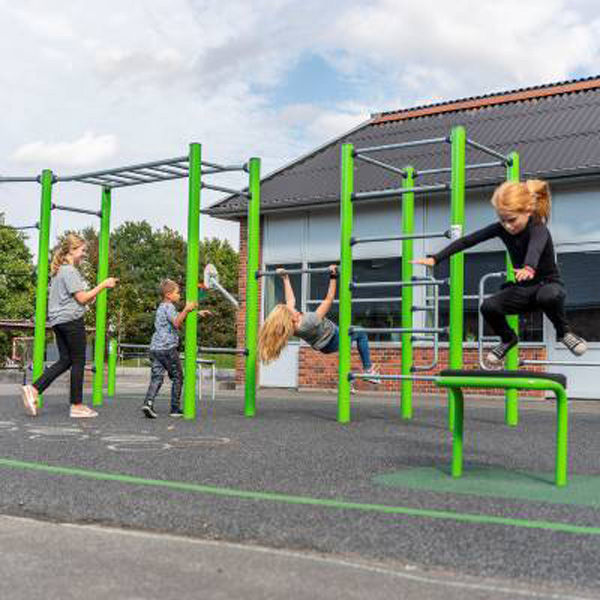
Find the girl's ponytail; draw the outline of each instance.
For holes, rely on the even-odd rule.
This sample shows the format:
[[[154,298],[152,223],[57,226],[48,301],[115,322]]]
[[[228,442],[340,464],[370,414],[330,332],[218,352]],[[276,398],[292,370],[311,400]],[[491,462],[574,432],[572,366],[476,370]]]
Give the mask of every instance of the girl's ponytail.
[[[51,263],[50,270],[51,276],[55,276],[62,265],[68,264],[67,255],[73,250],[86,243],[84,239],[76,234],[72,233],[69,233],[62,238],[54,249],[53,256]]]
[[[547,224],[551,210],[551,196],[549,186],[547,182],[542,180],[534,179],[532,180],[527,180],[524,184],[534,200],[535,206],[533,214],[537,220]]]

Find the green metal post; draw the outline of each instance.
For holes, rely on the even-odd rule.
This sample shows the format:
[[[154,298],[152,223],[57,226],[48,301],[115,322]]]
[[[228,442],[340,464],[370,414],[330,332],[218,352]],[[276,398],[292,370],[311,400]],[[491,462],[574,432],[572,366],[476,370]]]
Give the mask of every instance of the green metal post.
[[[402,235],[414,234],[414,216],[415,204],[414,193],[404,193],[402,197]],[[403,286],[401,293],[402,298],[401,305],[401,327],[408,330],[413,328],[413,286]],[[412,332],[402,333],[401,340],[401,374],[409,377],[412,373],[413,359]],[[411,281],[413,274],[413,266],[410,262],[414,256],[414,243],[412,239],[402,240],[402,281]],[[412,379],[402,379],[401,384],[401,411],[403,419],[411,419],[413,415],[412,397],[413,383]],[[402,182],[404,188],[414,188],[414,167],[406,167],[406,176]]]
[[[116,375],[118,352],[118,345],[117,340],[113,338],[109,342],[108,365],[108,378],[107,393],[108,397],[114,397],[116,388]]]
[[[47,303],[49,244],[51,213],[52,187],[54,177],[51,170],[43,170],[41,177],[41,184],[42,188],[40,212],[38,254],[35,321],[34,340],[33,375],[33,381],[40,377],[44,369],[46,329]],[[40,394],[38,402],[40,409],[44,403]]]
[[[464,255],[461,251],[450,258],[449,358],[449,369],[462,369],[463,359],[464,291]],[[451,130],[451,228],[454,240],[464,234],[465,220],[465,187],[466,133],[464,127],[458,126]],[[453,395],[449,396],[449,426],[451,430],[454,426],[453,419],[454,414],[453,405]]]
[[[249,188],[250,198],[248,206],[247,229],[247,253],[246,310],[246,323],[245,334],[247,354],[245,365],[245,416],[252,417],[256,414],[257,362],[257,339],[260,308],[258,290],[259,283],[256,277],[256,273],[259,268],[260,238],[260,174],[261,160],[255,157],[250,159],[248,164],[249,178]]]
[[[189,191],[188,214],[187,250],[186,273],[186,302],[197,302],[198,298],[199,263],[200,207],[201,177],[201,145],[197,143],[191,143],[189,150]],[[196,309],[187,316],[185,323],[184,390],[183,412],[185,420],[194,420],[196,416],[197,341],[198,322]]]
[[[514,389],[508,389],[505,394],[505,421],[508,426],[517,426],[519,417],[518,412],[518,390]],[[520,161],[518,153],[512,152],[509,156],[511,163],[507,168],[507,181],[519,181],[520,173]],[[505,369],[510,370],[514,370],[518,369],[519,363],[519,356],[518,345],[507,353],[505,364]],[[512,262],[507,251],[506,257],[507,281],[515,281],[515,279]],[[508,323],[518,336],[519,320],[518,316],[514,315],[507,318]]]
[[[567,485],[568,473],[568,460],[567,456],[568,446],[568,399],[565,390],[561,387],[556,387],[555,392],[557,404],[557,421],[556,444],[555,481],[557,486],[562,487]]]
[[[354,190],[354,148],[352,144],[343,144],[341,154],[341,185],[340,208],[340,250],[339,303],[339,368],[338,395],[338,423],[348,423],[351,417],[350,402],[350,392],[351,384],[348,378],[351,371],[351,342],[349,331],[352,321],[352,296],[350,286],[352,279],[352,248],[351,244],[353,217],[352,195]]]
[[[93,390],[93,405],[98,406],[103,404],[104,365],[105,361],[106,338],[107,295],[109,291],[105,289],[98,294],[96,302],[96,326],[94,359],[95,367]],[[108,277],[109,261],[110,227],[111,205],[111,189],[105,186],[102,190],[101,213],[101,223],[100,227],[97,284],[99,284]]]
[[[453,400],[451,402],[454,415],[453,419],[454,423],[452,430],[453,439],[452,452],[451,476],[456,478],[461,477],[463,470],[463,448],[464,402],[464,396],[461,388],[449,388],[449,397]]]

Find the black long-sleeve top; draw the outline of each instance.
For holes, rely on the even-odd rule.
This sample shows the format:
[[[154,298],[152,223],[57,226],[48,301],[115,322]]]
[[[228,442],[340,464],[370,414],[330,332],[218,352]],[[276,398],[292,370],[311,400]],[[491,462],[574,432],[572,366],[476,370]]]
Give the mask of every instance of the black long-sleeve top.
[[[518,269],[528,266],[535,270],[534,278],[521,283],[539,283],[543,281],[550,281],[562,283],[555,257],[554,247],[550,233],[546,225],[541,222],[537,222],[530,218],[527,225],[523,231],[517,234],[510,234],[499,221],[456,240],[433,256],[436,264],[447,259],[452,255],[490,239],[499,238],[503,241],[509,253],[514,268]]]

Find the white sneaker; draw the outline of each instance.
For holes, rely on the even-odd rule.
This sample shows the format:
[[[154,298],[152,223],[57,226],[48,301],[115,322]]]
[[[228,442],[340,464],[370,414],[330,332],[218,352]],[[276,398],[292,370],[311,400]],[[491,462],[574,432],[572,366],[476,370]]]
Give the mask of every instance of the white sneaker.
[[[582,356],[587,350],[587,345],[584,339],[571,332],[566,332],[564,337],[559,340],[570,352],[576,356]]]
[[[380,375],[379,371],[373,366],[368,370],[364,371],[364,375],[368,375],[365,377],[361,377],[362,380],[376,385],[380,385],[381,381],[378,376]],[[367,377],[369,376],[374,376],[372,377]]]
[[[75,404],[71,405],[70,412],[70,418],[93,418],[98,416],[98,413],[94,410],[83,404]]]
[[[25,385],[21,387],[21,391],[23,403],[26,414],[33,417],[37,416],[37,401],[34,392],[34,388],[29,385]]]

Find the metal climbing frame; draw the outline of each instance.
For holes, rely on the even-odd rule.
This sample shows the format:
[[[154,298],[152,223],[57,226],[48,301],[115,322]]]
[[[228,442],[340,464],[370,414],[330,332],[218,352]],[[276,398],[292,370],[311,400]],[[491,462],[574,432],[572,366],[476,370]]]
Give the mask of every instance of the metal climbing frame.
[[[0,177],[0,183],[37,182],[41,184],[41,205],[40,210],[35,322],[33,377],[38,378],[44,369],[47,305],[49,235],[52,209],[100,216],[101,220],[99,242],[98,284],[108,277],[108,265],[111,201],[111,189],[188,178],[189,182],[186,279],[186,300],[192,302],[198,301],[200,196],[202,187],[249,197],[249,220],[253,236],[258,237],[258,214],[260,198],[260,159],[252,158],[245,165],[223,165],[201,160],[201,144],[192,143],[186,156],[67,176],[57,176],[50,170],[44,170],[39,177]],[[101,187],[101,212],[53,204],[52,199],[53,184],[64,182],[77,182]],[[195,396],[198,322],[196,318],[187,318],[185,324],[185,356],[184,419],[194,419],[196,415]],[[101,405],[103,401],[104,370],[106,343],[107,290],[98,295],[96,305],[95,372],[93,390],[93,405]],[[201,182],[202,175],[244,170],[249,176],[249,187],[240,191]],[[255,395],[256,349],[246,355],[246,405],[253,404]],[[258,304],[256,281],[253,277],[248,279],[247,302],[250,307]],[[115,349],[109,361],[109,394],[114,391],[114,380],[116,369]],[[257,320],[250,318],[247,323],[246,338],[256,340]],[[258,251],[249,253],[249,261],[255,261],[258,268]]]
[[[467,169],[474,169],[503,166],[508,166],[508,179],[518,179],[518,156],[513,153],[507,157],[488,147],[467,139],[465,129],[461,126],[453,128],[450,137],[423,140],[357,149],[351,143],[342,146],[341,181],[341,270],[339,300],[340,311],[339,318],[340,339],[339,360],[338,421],[345,422],[350,421],[350,381],[363,375],[350,371],[351,332],[379,333],[392,332],[401,333],[401,375],[380,375],[381,380],[401,380],[401,408],[403,419],[412,418],[412,385],[414,380],[436,380],[433,376],[416,374],[417,371],[433,368],[437,364],[439,334],[449,332],[449,368],[460,369],[462,365],[464,278],[464,253],[454,254],[450,259],[450,320],[448,328],[440,328],[438,318],[439,286],[448,282],[428,277],[413,277],[413,243],[415,239],[445,238],[456,239],[462,235],[465,221],[465,182]],[[401,328],[352,328],[352,290],[362,288],[402,287]],[[402,241],[402,276],[399,282],[353,282],[352,277],[352,248],[355,244],[395,240]],[[415,186],[416,170],[410,166],[401,169],[365,156],[372,153],[442,143],[451,143],[451,168],[422,170],[419,175],[443,173],[451,173],[450,185],[444,183]],[[400,198],[402,203],[402,230],[400,235],[357,238],[352,237],[353,200],[381,199],[391,197]],[[414,220],[414,199],[416,193],[450,191],[451,223],[449,231],[432,233],[415,233]],[[359,159],[402,175],[402,188],[354,193],[354,159]],[[434,341],[434,359],[431,365],[415,367],[413,363],[413,341],[420,340]],[[413,306],[413,290],[417,285],[434,288],[434,305]],[[466,145],[491,155],[501,161],[466,165]],[[434,327],[414,327],[413,314],[418,311],[434,313]],[[450,422],[453,414],[452,398],[449,407]],[[507,390],[507,395],[516,394],[516,390]],[[509,357],[509,368],[516,369],[517,363],[510,365]]]

